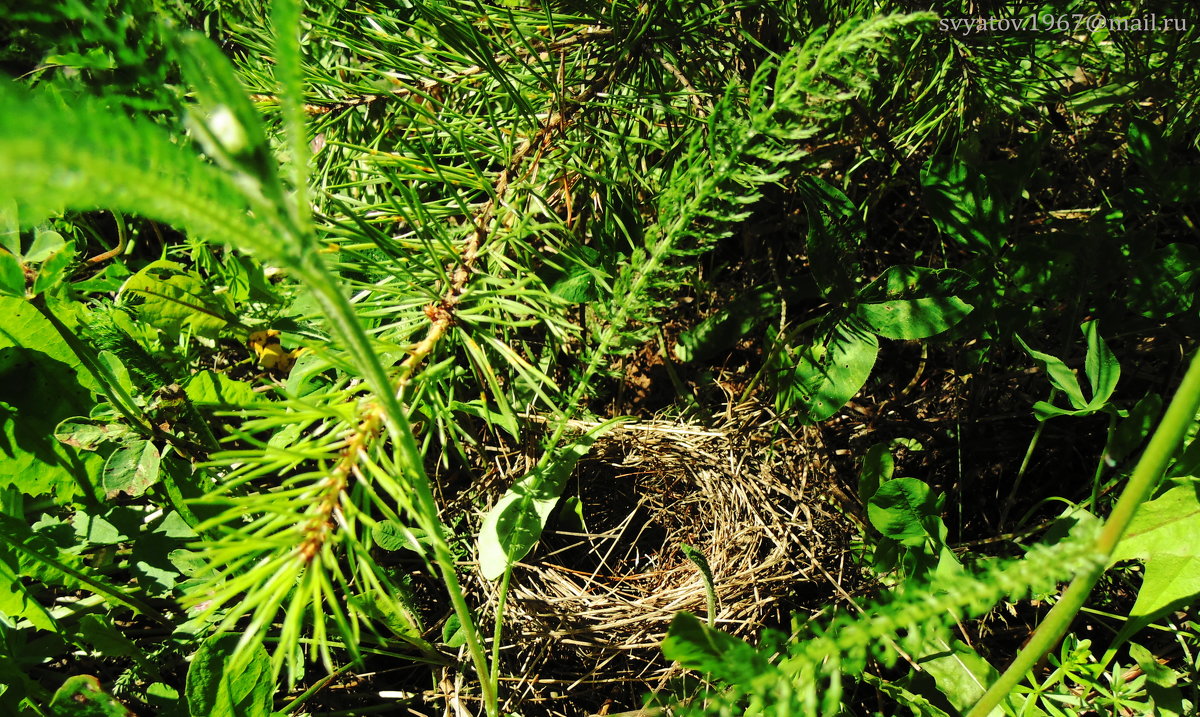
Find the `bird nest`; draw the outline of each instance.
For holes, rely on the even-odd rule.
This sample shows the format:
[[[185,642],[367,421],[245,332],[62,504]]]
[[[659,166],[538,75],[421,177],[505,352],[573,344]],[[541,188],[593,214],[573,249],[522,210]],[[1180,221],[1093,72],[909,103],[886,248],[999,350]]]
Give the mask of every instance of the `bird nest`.
[[[706,591],[700,571],[679,549],[685,543],[704,554],[712,570],[717,598],[716,625],[724,631],[752,640],[765,627],[787,626],[790,612],[806,603],[827,602],[841,581],[836,574],[851,530],[842,516],[824,507],[814,457],[815,434],[792,432],[762,412],[742,411],[714,429],[666,423],[628,424],[597,441],[588,457],[579,464],[563,498],[578,497],[551,520],[539,546],[513,570],[506,607],[502,674],[508,675],[509,710],[568,715],[611,712],[639,707],[645,694],[662,688],[674,671],[658,650],[671,620],[681,610],[704,616],[707,611]],[[478,580],[473,588],[494,609],[498,586]]]

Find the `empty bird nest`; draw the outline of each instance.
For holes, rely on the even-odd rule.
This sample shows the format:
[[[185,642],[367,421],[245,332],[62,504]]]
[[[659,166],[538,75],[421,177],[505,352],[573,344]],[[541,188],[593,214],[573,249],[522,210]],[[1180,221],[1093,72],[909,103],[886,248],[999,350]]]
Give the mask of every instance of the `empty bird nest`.
[[[754,640],[764,627],[787,627],[791,610],[835,601],[843,579],[839,573],[851,530],[847,521],[824,503],[823,479],[816,467],[815,433],[790,431],[762,409],[743,407],[714,428],[661,422],[625,424],[599,440],[576,469],[539,545],[513,570],[505,612],[501,675],[507,675],[508,709],[527,714],[570,715],[616,712],[641,706],[644,694],[661,689],[675,672],[658,648],[672,619],[680,610],[706,616],[706,592],[700,570],[679,549],[685,543],[703,553],[712,569],[717,597],[716,624],[723,631]],[[494,496],[532,466],[532,457],[512,454],[510,472]],[[476,578],[476,595],[494,610],[499,585]]]

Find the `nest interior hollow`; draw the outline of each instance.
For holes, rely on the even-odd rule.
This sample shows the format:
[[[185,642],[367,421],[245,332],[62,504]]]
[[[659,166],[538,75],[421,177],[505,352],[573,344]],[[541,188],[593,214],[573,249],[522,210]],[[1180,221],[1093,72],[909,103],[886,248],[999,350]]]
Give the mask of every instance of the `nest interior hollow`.
[[[586,692],[603,695],[609,709],[622,684],[626,709],[640,706],[642,695],[663,684],[673,671],[658,649],[672,619],[680,610],[707,615],[706,591],[699,568],[684,556],[679,545],[687,543],[705,555],[712,570],[717,597],[716,625],[724,631],[752,640],[763,628],[785,626],[798,595],[824,591],[832,600],[840,581],[835,575],[851,531],[847,520],[825,507],[815,465],[814,434],[759,423],[743,414],[714,429],[667,423],[637,424],[618,429],[597,442],[586,460],[580,462],[563,496],[579,498],[579,511],[571,504],[551,520],[539,546],[514,569],[506,609],[505,672],[520,684],[512,699],[540,702],[563,697],[567,715],[587,712]],[[483,599],[494,604],[496,585],[479,583]]]

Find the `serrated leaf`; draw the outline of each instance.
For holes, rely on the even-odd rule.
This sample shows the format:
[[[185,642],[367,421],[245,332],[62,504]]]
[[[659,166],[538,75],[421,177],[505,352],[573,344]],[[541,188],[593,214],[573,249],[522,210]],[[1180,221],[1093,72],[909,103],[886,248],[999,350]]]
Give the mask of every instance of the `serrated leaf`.
[[[139,654],[139,648],[116,628],[111,617],[104,615],[89,614],[80,618],[76,631],[76,639],[80,640],[103,657],[128,657]]]
[[[141,299],[137,309],[140,319],[170,335],[178,335],[185,327],[202,336],[215,337],[235,320],[229,306],[211,290],[201,277],[175,262],[160,260],[151,263],[126,280],[120,293]]]
[[[210,156],[227,169],[245,171],[273,192],[278,190],[277,162],[270,153],[261,116],[250,101],[231,62],[209,38],[200,33],[188,32],[180,35],[178,58],[186,79],[195,87],[195,104],[189,122],[190,128]]]
[[[9,551],[0,545],[0,614],[13,618],[29,620],[34,627],[45,630],[54,631],[58,629],[55,620],[40,603],[21,579],[21,570],[19,560]]]
[[[594,428],[567,446],[548,454],[534,470],[517,481],[500,499],[484,518],[478,539],[480,571],[487,580],[497,580],[511,565],[525,556],[539,540],[546,523],[561,495],[567,479],[580,459],[588,453],[597,439],[621,423],[623,419],[612,419]]]

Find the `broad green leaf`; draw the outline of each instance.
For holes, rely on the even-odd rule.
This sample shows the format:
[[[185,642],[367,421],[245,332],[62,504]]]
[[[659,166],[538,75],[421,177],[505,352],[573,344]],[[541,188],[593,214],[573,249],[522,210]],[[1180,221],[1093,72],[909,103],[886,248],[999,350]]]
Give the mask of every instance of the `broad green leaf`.
[[[214,337],[236,320],[229,306],[199,276],[175,262],[160,260],[148,265],[127,280],[121,290],[121,294],[135,297],[141,300],[137,308],[139,319],[171,335],[177,335],[185,328],[203,336]]]
[[[866,328],[882,336],[894,339],[921,339],[946,331],[972,311],[973,307],[954,295],[971,283],[966,273],[950,269],[937,270],[914,266],[893,266],[859,293],[855,301],[855,315]]]
[[[125,442],[138,436],[123,423],[111,423],[93,418],[86,418],[82,416],[75,416],[59,423],[54,430],[54,438],[67,445],[75,447],[82,451],[93,451],[107,442]]]
[[[19,259],[22,255],[22,251],[20,231],[21,225],[17,203],[12,199],[0,195],[0,247],[7,251],[2,253],[7,253]]]
[[[442,633],[442,642],[447,646],[451,648],[458,648],[466,644],[467,638],[465,633],[462,628],[462,623],[456,614],[451,614],[446,620],[443,626]]]
[[[1089,380],[1092,394],[1088,407],[1094,409],[1106,404],[1114,391],[1120,376],[1120,366],[1115,356],[1100,336],[1098,330],[1098,321],[1092,320],[1080,326],[1087,340],[1088,346],[1085,362],[1085,373]]]
[[[571,444],[557,451],[550,452],[534,470],[517,481],[499,500],[484,518],[478,539],[480,571],[487,580],[495,580],[502,576],[508,567],[528,554],[539,539],[546,523],[561,495],[567,479],[580,459],[586,455],[595,441],[621,423],[623,419],[612,419],[594,428]]]
[[[796,397],[787,404],[798,404],[803,419],[808,422],[817,422],[830,417],[861,389],[869,376],[878,352],[878,342],[875,335],[862,329],[852,322],[841,322],[820,342],[801,351],[791,372],[781,375],[779,380],[785,382],[783,388]]]
[[[1149,681],[1161,687],[1173,687],[1178,683],[1179,673],[1158,661],[1150,650],[1136,643],[1129,643],[1129,649],[1130,655],[1146,675]]]
[[[18,562],[17,574],[25,578],[52,586],[60,586],[69,590],[77,590],[85,587],[79,578],[79,574],[88,575],[91,571],[80,556],[67,551],[67,547],[74,547],[74,537],[71,533],[43,532],[34,532],[28,524],[11,517],[0,514],[0,551],[6,545]]]
[[[382,590],[371,589],[351,598],[351,602],[364,614],[369,616],[377,623],[386,628],[396,637],[406,642],[417,645],[429,651],[433,651],[433,646],[425,642],[421,637],[423,630],[419,617],[403,600]]]
[[[1015,335],[1016,339],[1025,350],[1036,361],[1041,364],[1053,386],[1064,393],[1072,405],[1077,409],[1082,409],[1088,405],[1075,375],[1060,358],[1032,349],[1019,335]]]
[[[108,515],[98,515],[85,511],[78,511],[70,518],[78,540],[83,546],[113,545],[130,540],[140,527],[137,518],[129,515],[128,508],[117,507],[111,510]],[[128,520],[131,516],[134,520]],[[139,517],[144,518],[142,513]]]
[[[64,499],[76,493],[88,476],[98,475],[103,458],[61,443],[53,437],[59,422],[70,417],[89,413],[93,404],[91,393],[96,387],[94,380],[55,329],[30,302],[14,298],[0,297],[0,373],[0,385],[4,386],[0,407],[0,484],[10,483],[28,495],[55,494]]]
[[[894,470],[894,460],[889,443],[884,442],[874,444],[869,448],[864,456],[858,484],[858,496],[864,503],[869,502],[881,485],[892,478]]]
[[[921,546],[930,534],[926,524],[929,518],[937,516],[935,496],[927,484],[915,478],[896,478],[881,485],[868,502],[868,519],[884,536],[910,546]]]
[[[45,260],[39,268],[32,287],[32,295],[38,295],[54,287],[68,275],[68,270],[74,261],[76,252],[73,243],[68,243]]]
[[[21,570],[19,560],[8,550],[0,545],[0,614],[13,618],[29,620],[34,627],[54,632],[58,629],[54,619],[40,603],[21,579]]]
[[[77,675],[68,678],[55,693],[50,704],[50,708],[56,717],[133,717],[133,713],[122,705],[117,699],[103,690],[98,679],[89,675]]]
[[[586,533],[587,529],[584,513],[584,504],[578,496],[571,495],[563,499],[557,514],[557,523],[561,529],[571,532]]]
[[[272,713],[272,697],[275,687],[268,655],[260,644],[250,651],[243,664],[235,665],[229,662],[241,636],[235,634],[217,634],[205,641],[193,658],[187,674],[185,692],[191,717],[207,717],[226,714],[230,717],[266,717]]]
[[[0,250],[0,294],[20,298],[25,296],[26,290],[26,280],[20,258],[5,250]]]
[[[413,529],[391,520],[380,522],[372,527],[371,533],[372,539],[378,547],[384,550],[393,551],[404,549],[418,551],[420,550],[420,544]]]
[[[24,252],[24,261],[32,263],[41,263],[66,246],[66,242],[60,234],[51,230],[40,230],[35,233],[35,237],[29,249]]]
[[[1200,541],[1195,540],[1200,531],[1200,503],[1195,485],[1182,485],[1169,490],[1157,498],[1140,506],[1125,536],[1117,546],[1112,556],[1112,562],[1135,559],[1144,561],[1145,577],[1129,616],[1136,625],[1144,625],[1165,612],[1193,600],[1200,592]],[[1128,625],[1123,634],[1130,631]]]
[[[198,406],[229,408],[243,407],[263,402],[264,398],[253,390],[253,386],[245,382],[234,380],[222,373],[207,371],[200,371],[189,378],[183,385],[189,400]]]
[[[855,314],[871,331],[887,338],[912,340],[926,338],[945,331],[952,327],[973,310],[972,306],[957,297],[950,296],[899,300],[858,305]]]
[[[957,639],[948,641],[939,637],[929,646],[939,651],[925,654],[917,659],[917,664],[934,679],[938,689],[959,712],[965,713],[983,695],[987,688],[998,676],[996,669],[969,646]],[[1004,711],[997,707],[991,714],[1002,715]]]
[[[1074,409],[1063,409],[1045,401],[1039,401],[1033,407],[1038,420],[1061,415],[1088,415],[1106,409],[1120,376],[1120,366],[1105,342],[1099,336],[1095,320],[1079,326],[1088,341],[1088,349],[1085,361],[1085,374],[1088,378],[1092,395],[1090,399],[1085,398],[1077,378],[1071,370],[1058,358],[1033,350],[1017,335],[1017,340],[1033,358],[1043,365],[1052,384],[1066,395]]]
[[[145,688],[146,699],[156,715],[160,717],[188,717],[188,713],[178,691],[173,687],[161,682],[153,682]]]
[[[123,492],[132,497],[138,497],[159,481],[160,475],[160,453],[151,441],[137,440],[118,449],[111,454],[105,463],[102,475],[102,483],[106,496],[111,499]]]
[[[1167,475],[1171,477],[1200,477],[1200,434],[1197,434],[1178,454],[1174,462],[1168,470]]]
[[[110,351],[105,350],[99,352],[96,356],[97,361],[105,367],[113,382],[130,395],[136,395],[138,391],[134,385],[128,369],[117,355]]]
[[[677,661],[685,668],[700,671],[719,681],[732,685],[747,685],[756,678],[775,669],[764,656],[743,640],[711,627],[688,612],[679,612],[673,618],[661,647],[664,656],[668,659]]]
[[[572,249],[571,254],[562,256],[558,261],[566,265],[563,270],[548,270],[542,273],[543,280],[548,284],[551,293],[569,303],[576,304],[593,301],[599,297],[597,278],[605,276],[601,266],[603,259],[600,253],[591,247],[580,246]]]

